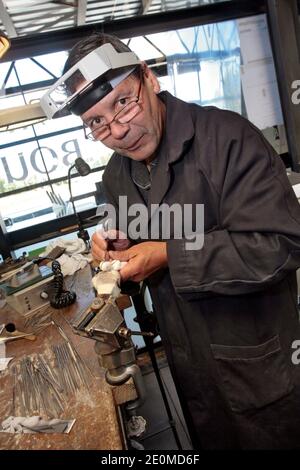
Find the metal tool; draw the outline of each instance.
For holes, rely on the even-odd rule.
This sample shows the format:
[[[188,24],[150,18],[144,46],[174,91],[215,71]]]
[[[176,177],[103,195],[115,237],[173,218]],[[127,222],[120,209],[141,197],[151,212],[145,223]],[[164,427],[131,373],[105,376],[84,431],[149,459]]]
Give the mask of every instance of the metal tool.
[[[0,344],[19,339],[25,338],[29,340],[35,340],[36,336],[31,333],[27,333],[21,332],[15,329],[15,327],[13,323],[8,323],[10,324],[5,325],[0,334]]]
[[[126,409],[130,414],[134,414],[136,409],[143,403],[145,396],[144,384],[140,369],[136,363],[134,346],[130,337],[133,334],[146,335],[142,332],[133,332],[126,327],[125,321],[113,297],[106,298],[97,296],[92,303],[73,323],[73,327],[76,332],[81,335],[96,340],[95,350],[99,357],[99,364],[106,369],[106,381],[111,385],[122,385],[132,377],[138,397],[137,399],[128,403]]]
[[[13,403],[14,411],[18,412],[17,402],[19,404],[21,416],[31,415],[37,413],[42,413],[49,417],[58,417],[64,409],[63,397],[62,393],[63,389],[52,369],[47,363],[46,359],[39,355],[35,357],[25,357],[16,365],[12,367],[12,371],[14,379],[13,398]]]

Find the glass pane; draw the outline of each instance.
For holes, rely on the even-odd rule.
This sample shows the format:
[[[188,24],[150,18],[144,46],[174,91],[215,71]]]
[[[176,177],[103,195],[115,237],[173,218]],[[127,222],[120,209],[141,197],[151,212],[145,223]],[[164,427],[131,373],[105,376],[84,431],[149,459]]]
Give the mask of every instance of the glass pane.
[[[60,52],[56,52],[56,53],[40,55],[36,57],[35,56],[35,60],[39,62],[42,65],[54,75],[58,77],[62,74],[62,72],[65,62],[67,58],[68,54],[65,50]],[[50,78],[48,75],[48,79]]]
[[[67,180],[62,182],[45,186],[17,194],[13,194],[5,197],[0,198],[0,213],[6,227],[7,232],[14,231],[50,220],[57,219],[73,213],[73,206],[70,197],[69,189]],[[99,201],[96,193],[98,184],[98,195],[99,193],[99,183],[101,183],[103,171],[99,171],[83,177],[76,177],[71,179],[71,189],[76,211],[79,212],[93,208],[102,203],[101,196]]]
[[[82,128],[81,130],[73,131],[63,134],[54,136],[40,140],[40,144],[44,159],[51,179],[62,177],[67,175],[68,169],[74,162],[75,158],[82,157],[89,164],[92,169],[106,164],[112,153],[112,151],[99,142],[96,143],[85,139]]]
[[[0,156],[4,155],[3,154],[3,147],[7,144],[14,144],[18,145],[18,142],[29,138],[34,138],[34,134],[33,130],[31,126],[25,126],[27,127],[23,127],[13,130],[4,131],[0,131]]]
[[[48,240],[44,240],[44,241],[28,245],[24,248],[20,248],[14,251],[14,253],[16,257],[17,258],[23,255],[24,251],[28,254],[33,251],[38,250],[45,249],[48,245],[51,242],[55,240],[61,239],[66,240],[73,240],[77,239],[77,235],[75,231],[74,233],[65,234],[58,237],[51,238]],[[96,226],[94,227],[89,227],[87,230],[90,236],[91,237],[94,232],[96,228]]]
[[[226,109],[241,112],[240,49],[239,36],[236,22],[232,20],[216,24],[213,24],[149,35],[149,39],[167,56],[168,78],[159,79],[163,89],[166,89],[176,96],[188,102],[195,102],[202,105],[214,105]]]
[[[34,184],[40,183],[47,180],[46,168],[42,159],[39,151],[35,142],[31,142],[0,149],[0,181],[1,187],[0,192],[2,193]],[[45,162],[47,162],[49,169],[54,166],[53,162],[54,158],[50,151],[45,155]]]
[[[11,62],[7,62],[5,63],[0,63],[0,86],[1,88],[3,84],[6,77],[6,76],[11,64]]]
[[[225,1],[229,2],[232,0],[153,0],[150,4],[148,9],[146,13],[149,14],[158,13],[162,11],[171,11],[189,8],[199,6],[204,6],[210,4],[219,3]]]
[[[32,61],[28,58],[29,59],[22,59],[17,61],[15,66],[17,71],[20,82],[23,85],[27,84],[41,81],[48,80],[52,78],[50,74],[40,67],[36,63]]]
[[[41,123],[35,125],[36,133],[40,136],[54,132],[58,132],[64,129],[71,129],[74,127],[82,127],[82,120],[77,116],[72,115],[61,118],[48,120],[47,119]]]
[[[123,41],[126,45],[129,43],[129,47],[140,57],[144,60],[154,59],[155,58],[162,57],[162,53],[159,50],[143,37],[135,37],[130,40],[130,43],[129,40],[128,39]]]
[[[7,109],[13,107],[19,106],[23,106],[26,103],[23,96],[19,94],[15,94],[17,95],[10,95],[6,96],[4,95],[0,97],[0,109]],[[0,124],[1,126],[1,122]]]
[[[98,205],[97,201],[98,201],[96,193],[97,189],[96,185],[102,181],[102,177],[103,171],[98,171],[83,177],[76,177],[71,179],[71,189],[76,211],[79,212],[93,208]],[[66,207],[60,216],[67,215],[74,213],[73,209],[73,205],[70,199],[70,195],[67,181],[66,181],[52,185],[53,189],[59,200],[62,200]],[[55,202],[59,205],[59,201]],[[59,211],[59,206],[57,210]]]
[[[29,142],[0,149],[0,191],[1,193],[28,186],[52,179],[63,177],[67,177],[69,167],[73,164],[76,158],[81,157],[93,168],[105,165],[111,156],[112,151],[99,142],[95,143],[85,139],[82,130],[79,130],[39,140],[40,148],[35,140]]]
[[[0,198],[0,212],[5,224],[7,232],[15,231],[25,227],[29,227],[35,224],[44,222],[56,218],[53,208],[46,191],[46,187],[44,187]],[[47,190],[51,191],[51,188],[47,186]]]

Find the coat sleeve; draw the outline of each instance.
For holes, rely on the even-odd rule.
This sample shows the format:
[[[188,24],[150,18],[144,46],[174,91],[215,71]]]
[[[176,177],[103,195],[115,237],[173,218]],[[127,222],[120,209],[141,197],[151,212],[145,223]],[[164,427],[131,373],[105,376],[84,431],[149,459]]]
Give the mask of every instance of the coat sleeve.
[[[247,121],[239,117],[234,132],[236,137],[229,139],[223,133],[223,137],[218,136],[218,148],[214,155],[215,161],[211,163],[219,196],[219,226],[204,235],[204,247],[199,250],[186,250],[186,240],[171,240],[167,242],[168,259],[171,278],[176,292],[186,298],[195,298],[210,294],[237,295],[262,290],[268,285],[276,282],[300,266],[300,206],[286,175],[285,169],[279,157],[257,129]]]

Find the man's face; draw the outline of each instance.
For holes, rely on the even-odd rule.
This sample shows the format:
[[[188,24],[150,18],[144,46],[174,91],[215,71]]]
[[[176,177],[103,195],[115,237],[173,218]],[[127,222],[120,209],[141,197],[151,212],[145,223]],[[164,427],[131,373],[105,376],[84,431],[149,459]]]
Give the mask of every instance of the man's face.
[[[120,83],[116,88],[81,116],[82,119],[92,130],[104,123],[109,123],[126,102],[126,98],[133,99],[137,96],[140,88],[140,97],[139,101],[140,109],[136,116],[128,123],[122,124],[117,121],[113,121],[110,125],[111,134],[102,141],[105,145],[120,154],[139,161],[145,160],[150,161],[155,155],[156,150],[160,142],[164,126],[165,116],[165,107],[161,100],[156,96],[159,91],[159,85],[157,79],[149,69],[145,67],[141,81],[135,76],[131,75]]]

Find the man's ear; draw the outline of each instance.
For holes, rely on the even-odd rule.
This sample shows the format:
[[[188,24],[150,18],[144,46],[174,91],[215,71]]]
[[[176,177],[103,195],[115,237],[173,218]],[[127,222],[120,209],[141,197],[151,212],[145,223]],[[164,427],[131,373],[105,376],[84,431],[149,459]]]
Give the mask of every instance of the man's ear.
[[[158,94],[160,91],[160,86],[159,82],[157,78],[154,74],[149,68],[145,62],[142,63],[143,72],[145,80],[149,83],[153,90],[155,94]]]

